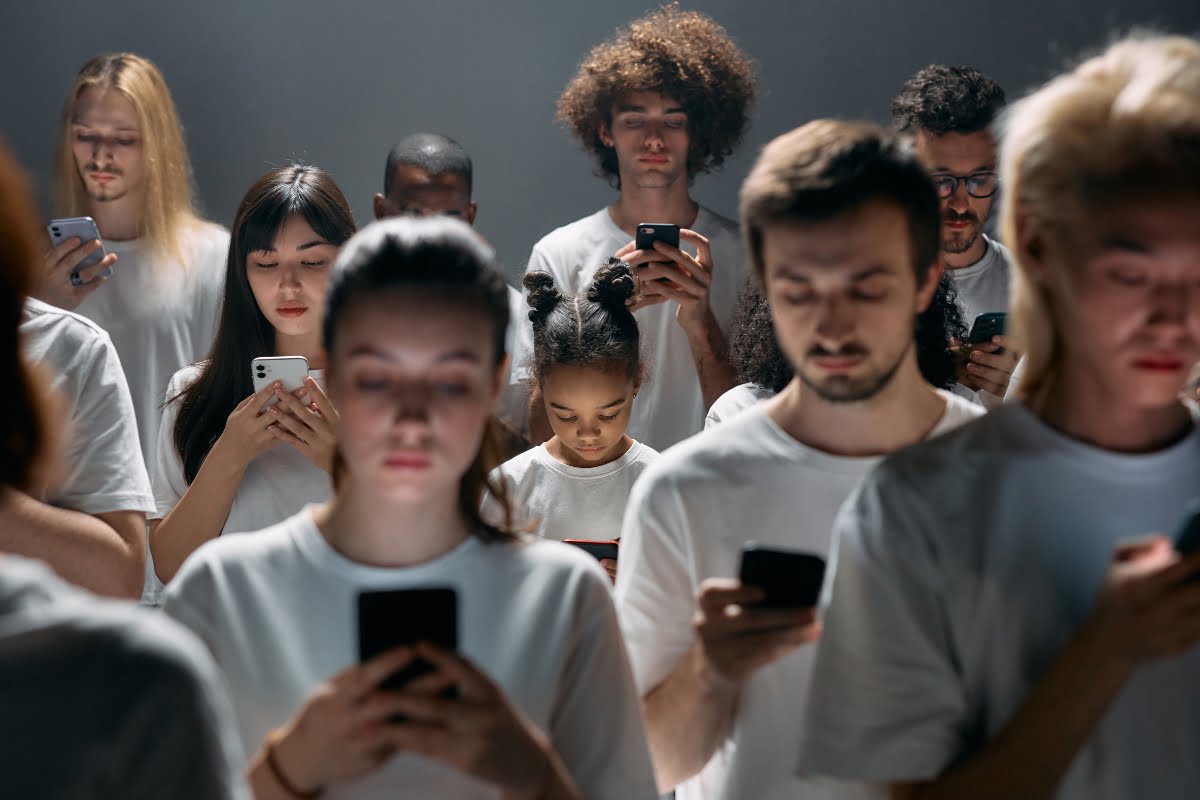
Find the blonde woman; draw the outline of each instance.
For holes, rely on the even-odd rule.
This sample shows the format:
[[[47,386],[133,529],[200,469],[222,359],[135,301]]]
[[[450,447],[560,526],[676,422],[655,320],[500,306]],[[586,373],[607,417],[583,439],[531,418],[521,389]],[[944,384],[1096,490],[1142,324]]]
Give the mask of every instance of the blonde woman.
[[[94,57],[79,72],[64,104],[56,153],[55,216],[93,216],[108,255],[96,266],[77,271],[80,262],[102,245],[70,238],[49,252],[36,294],[41,300],[89,317],[108,332],[120,356],[133,398],[143,460],[153,463],[161,404],[173,372],[204,357],[213,338],[229,240],[226,230],[199,217],[195,209],[189,162],[177,113],[161,72],[151,61],[128,52]]]
[[[1179,395],[1200,352],[1200,45],[1187,38],[1131,38],[1053,81],[1015,106],[1004,122],[1000,175],[1007,189],[1001,219],[1018,267],[1012,308],[1027,367],[1014,402],[938,440],[922,443],[887,460],[840,512],[836,572],[816,669],[800,769],[888,785],[892,800],[950,798],[1191,799],[1200,787],[1200,584],[1187,579],[1200,571],[1200,554],[1177,553],[1174,538],[1200,490],[1200,433]]]

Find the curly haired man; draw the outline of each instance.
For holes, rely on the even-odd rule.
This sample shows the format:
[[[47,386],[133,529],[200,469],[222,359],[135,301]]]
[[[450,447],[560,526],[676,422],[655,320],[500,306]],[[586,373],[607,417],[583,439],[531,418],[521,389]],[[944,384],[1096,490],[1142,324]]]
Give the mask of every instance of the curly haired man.
[[[708,406],[736,383],[726,346],[730,321],[745,274],[737,224],[694,202],[688,190],[695,175],[718,168],[733,151],[745,131],[757,84],[749,61],[717,23],[701,14],[668,6],[640,18],[591,50],[558,100],[558,116],[596,160],[596,171],[620,192],[611,205],[548,234],[534,246],[527,269],[550,271],[563,291],[580,292],[614,253],[636,266],[641,291],[635,307],[647,355],[655,371],[634,411],[628,433],[659,451],[701,430]],[[638,250],[632,240],[639,223],[670,223],[680,226],[680,248],[657,242],[653,250]],[[539,396],[531,398],[531,429],[536,442],[549,437],[548,412]]]

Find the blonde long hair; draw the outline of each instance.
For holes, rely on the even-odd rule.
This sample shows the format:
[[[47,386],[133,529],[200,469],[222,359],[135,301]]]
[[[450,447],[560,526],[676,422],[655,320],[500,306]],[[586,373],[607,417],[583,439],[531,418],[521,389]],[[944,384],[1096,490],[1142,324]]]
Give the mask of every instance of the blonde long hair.
[[[200,222],[195,207],[191,168],[178,115],[169,90],[158,67],[146,58],[130,53],[96,55],[81,68],[64,104],[56,148],[55,167],[55,209],[58,216],[81,216],[87,213],[89,198],[78,169],[72,148],[71,128],[79,99],[85,90],[95,87],[116,90],[125,96],[136,110],[142,135],[145,178],[142,194],[142,228],[138,236],[148,242],[150,251],[161,259],[187,264],[182,236],[186,228]]]
[[[1063,337],[1056,320],[1053,286],[1062,287],[1064,278],[1061,262],[1038,274],[1023,251],[1021,233],[1040,232],[1054,260],[1063,250],[1063,232],[1069,216],[1121,202],[1163,195],[1200,192],[1200,43],[1188,37],[1135,34],[1112,44],[1106,51],[1053,80],[1013,106],[1002,118],[1000,172],[1005,191],[1000,215],[1004,239],[1012,245],[1016,269],[1011,305],[1014,332],[1028,361],[1017,395],[1028,404],[1042,403],[1060,373],[1064,356]]]

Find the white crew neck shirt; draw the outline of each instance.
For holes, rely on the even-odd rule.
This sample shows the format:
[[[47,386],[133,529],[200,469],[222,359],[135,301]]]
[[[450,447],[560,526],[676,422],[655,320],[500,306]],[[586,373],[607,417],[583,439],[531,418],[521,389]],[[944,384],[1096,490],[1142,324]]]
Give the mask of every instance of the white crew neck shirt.
[[[926,780],[981,749],[1008,722],[1092,610],[1116,543],[1154,531],[1174,535],[1191,500],[1200,494],[1200,431],[1159,452],[1135,455],[1105,451],[1071,439],[1047,426],[1021,403],[1011,403],[939,440],[922,444],[887,459],[848,502],[836,522],[837,562],[809,708],[801,768],[833,775],[880,782]],[[1194,799],[1200,786],[1200,647],[1183,655],[1143,665],[1127,681],[1065,773],[1055,795],[1058,800]]]
[[[75,312],[94,321],[108,333],[119,354],[133,402],[144,461],[153,475],[161,403],[170,378],[177,370],[207,357],[215,334],[229,248],[229,233],[214,223],[199,222],[183,233],[188,263],[153,263],[145,240],[104,241],[106,251],[119,255],[111,277],[81,303]]]
[[[328,473],[311,463],[295,448],[281,442],[258,456],[247,466],[223,529],[222,534],[260,530],[275,524],[295,514],[308,504],[327,501],[332,498],[332,483]],[[152,479],[156,509],[151,519],[162,519],[175,507],[188,488],[182,461],[174,442],[174,430],[179,408],[177,401],[167,403],[162,412],[157,457]],[[169,401],[180,393],[200,375],[201,365],[197,364],[182,369],[172,377],[166,396]],[[309,374],[324,388],[324,375],[322,370],[311,370]]]
[[[684,329],[676,322],[677,302],[666,302],[638,310],[634,315],[639,326],[648,379],[643,385],[627,431],[631,437],[661,451],[703,429],[706,409],[694,360]],[[598,269],[634,238],[617,227],[606,207],[593,214],[551,232],[534,246],[526,271],[550,271],[561,293],[584,293]],[[708,239],[714,266],[709,298],[710,307],[727,342],[738,295],[747,277],[737,223],[701,206],[691,228]],[[521,379],[528,380],[527,370]]]
[[[957,293],[958,302],[969,331],[976,317],[983,313],[1008,312],[1010,299],[1012,260],[1011,254],[1004,245],[980,233],[987,247],[980,260],[969,266],[958,268],[947,268],[945,272],[951,279]]]
[[[542,537],[557,540],[569,539],[610,540],[620,538],[625,507],[635,481],[658,456],[657,451],[635,440],[625,454],[606,465],[583,468],[563,464],[552,456],[544,443],[515,457],[494,470],[490,478],[505,485],[513,509],[515,527],[535,531]]]
[[[28,361],[48,369],[50,386],[63,401],[65,414],[61,477],[42,499],[52,505],[93,515],[118,511],[153,512],[155,508],[150,484],[139,441],[133,405],[119,356],[108,335],[90,319],[27,297],[20,329],[22,352]]]
[[[615,597],[639,692],[644,696],[663,682],[696,639],[692,624],[700,582],[711,577],[738,577],[741,546],[749,542],[828,555],[833,521],[842,503],[881,457],[838,457],[801,444],[773,421],[761,403],[665,452],[637,483],[627,508]],[[733,728],[702,771],[676,788],[677,800],[765,800],[830,797],[828,782],[810,777],[795,779],[793,772],[816,645],[808,645],[757,671],[743,687]],[[982,408],[941,390],[947,408],[929,436],[938,435],[982,414]]]
[[[356,601],[361,591],[439,586],[454,588],[458,598],[459,652],[489,676],[546,736],[587,798],[621,800],[655,797],[654,782],[637,698],[604,573],[592,557],[570,546],[529,537],[521,543],[485,543],[474,536],[432,561],[404,568],[370,567],[345,558],[326,541],[307,509],[275,526],[251,536],[226,537],[206,543],[189,558],[167,590],[165,610],[196,632],[209,645],[231,688],[247,762],[259,748],[268,732],[292,719],[319,684],[358,660]],[[500,800],[498,791],[446,765],[403,752],[372,773],[348,783],[328,787],[322,797],[366,800],[398,797]]]
[[[7,798],[103,798],[203,800],[251,800],[241,767],[241,753],[228,697],[213,659],[193,634],[159,614],[124,602],[99,597],[63,582],[42,562],[0,554],[0,703],[4,724],[0,739],[3,769],[0,794]]]
[[[754,383],[748,382],[736,386],[727,391],[718,398],[709,409],[705,422],[705,429],[710,428],[735,417],[747,409],[755,406],[762,401],[773,397],[776,393]]]

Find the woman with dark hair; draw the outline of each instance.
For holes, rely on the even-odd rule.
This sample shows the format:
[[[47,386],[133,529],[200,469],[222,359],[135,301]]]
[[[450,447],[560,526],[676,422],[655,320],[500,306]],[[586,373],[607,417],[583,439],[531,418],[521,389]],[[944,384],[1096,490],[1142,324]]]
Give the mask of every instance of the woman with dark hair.
[[[764,295],[752,279],[747,281],[739,298],[731,333],[731,362],[741,383],[723,394],[709,409],[705,423],[706,428],[719,424],[761,401],[774,396],[790,382],[794,373],[777,342],[769,306]],[[931,385],[971,399],[974,393],[957,382],[958,344],[966,340],[967,329],[951,278],[943,275],[928,308],[917,316],[915,326],[915,346],[919,370]]]
[[[320,336],[326,285],[337,250],[355,231],[355,223],[344,196],[328,174],[314,167],[291,165],[270,170],[249,189],[234,220],[220,321],[209,359],[176,372],[170,383],[162,420],[153,480],[157,517],[150,525],[151,551],[159,579],[169,581],[187,556],[201,544],[225,532],[255,530],[278,522],[309,503],[329,499],[336,412],[322,389],[324,358]],[[251,373],[252,359],[270,356],[305,356],[311,371],[303,387],[289,394],[276,382],[255,393]]]
[[[224,537],[201,546],[168,589],[164,608],[207,640],[233,689],[253,787],[260,800],[335,794],[340,797],[578,798],[652,798],[655,792],[638,703],[605,575],[592,558],[570,546],[515,534],[484,521],[479,506],[486,490],[507,508],[504,490],[487,479],[496,462],[493,412],[506,370],[507,290],[490,249],[461,221],[439,219],[388,219],[371,225],[344,246],[331,280],[323,324],[330,394],[340,409],[335,498],[252,536]],[[424,642],[402,644],[373,656],[360,650],[356,612],[378,591],[433,589],[453,592],[453,649]],[[395,620],[430,616],[424,603],[417,614],[397,610]]]

